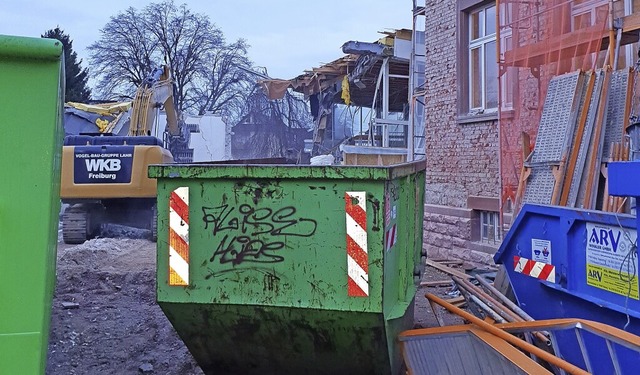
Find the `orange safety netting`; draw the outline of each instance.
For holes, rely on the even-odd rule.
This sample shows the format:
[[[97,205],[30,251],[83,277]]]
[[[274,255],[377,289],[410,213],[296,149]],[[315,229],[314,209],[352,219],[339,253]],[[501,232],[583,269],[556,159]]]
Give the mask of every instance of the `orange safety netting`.
[[[499,43],[499,110],[500,132],[500,165],[502,188],[502,213],[508,212],[515,199],[523,165],[523,156],[527,151],[523,145],[523,132],[530,136],[530,146],[534,146],[548,84],[552,77],[579,69],[584,70],[596,69],[608,64],[609,55],[602,39],[609,35],[609,1],[578,0],[574,1],[558,0],[503,0],[498,2],[498,14],[499,26],[497,38]]]

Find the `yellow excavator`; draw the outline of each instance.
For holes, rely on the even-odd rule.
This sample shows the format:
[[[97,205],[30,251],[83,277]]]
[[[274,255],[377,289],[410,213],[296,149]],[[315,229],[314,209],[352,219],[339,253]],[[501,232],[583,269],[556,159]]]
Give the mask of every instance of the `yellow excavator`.
[[[147,178],[147,168],[150,164],[173,163],[179,154],[180,161],[188,161],[189,130],[181,121],[174,102],[173,84],[168,67],[164,66],[153,71],[139,87],[132,102],[128,135],[120,136],[105,134],[83,134],[65,136],[63,148],[60,196],[63,204],[67,205],[62,215],[62,232],[64,243],[77,244],[97,236],[103,223],[115,223],[150,230],[152,241],[157,239],[156,206],[156,180]],[[155,122],[160,107],[165,109],[167,122],[162,140],[153,134],[157,134]]]

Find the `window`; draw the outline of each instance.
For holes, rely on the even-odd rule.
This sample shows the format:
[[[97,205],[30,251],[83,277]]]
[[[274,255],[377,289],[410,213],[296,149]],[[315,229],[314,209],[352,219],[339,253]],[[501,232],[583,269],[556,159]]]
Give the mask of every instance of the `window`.
[[[505,60],[504,53],[513,49],[513,34],[512,30],[514,17],[513,16],[513,3],[506,3],[502,2],[498,11],[500,20],[499,30],[500,38],[500,47],[501,51],[500,62]],[[518,69],[515,67],[503,65],[505,70],[501,72],[502,76],[499,77],[501,101],[501,111],[513,110],[513,98],[516,96]]]
[[[572,30],[576,30],[589,27],[606,21],[609,14],[609,0],[576,0],[573,2],[572,13]]]
[[[576,0],[572,3],[571,16],[571,31],[586,29],[593,26],[606,24],[609,14],[609,0]],[[595,63],[598,67],[603,65],[607,51],[587,56],[586,61],[590,68]],[[574,58],[574,65],[571,70],[582,68],[582,58]]]
[[[501,239],[500,221],[498,212],[486,211],[480,211],[480,239],[482,243],[496,244],[500,243]]]
[[[498,70],[496,50],[496,8],[494,4],[473,10],[468,13],[468,77],[469,87],[468,108],[470,113],[493,111],[497,110],[498,102]]]

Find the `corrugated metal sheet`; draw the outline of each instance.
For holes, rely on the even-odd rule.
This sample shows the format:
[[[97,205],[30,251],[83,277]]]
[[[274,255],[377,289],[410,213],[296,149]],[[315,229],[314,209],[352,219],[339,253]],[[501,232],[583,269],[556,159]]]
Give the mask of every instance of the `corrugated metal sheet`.
[[[527,374],[523,370],[490,346],[471,332],[467,332],[400,337],[403,347],[404,355],[407,366],[413,375],[431,374],[448,375],[483,374],[500,375]]]

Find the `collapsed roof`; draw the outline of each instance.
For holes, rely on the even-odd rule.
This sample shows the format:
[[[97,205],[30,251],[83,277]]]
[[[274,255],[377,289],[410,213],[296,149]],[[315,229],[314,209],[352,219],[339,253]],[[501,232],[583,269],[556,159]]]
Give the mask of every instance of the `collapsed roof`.
[[[389,111],[401,112],[408,101],[409,70],[412,32],[408,28],[381,33],[385,36],[374,42],[349,41],[343,44],[342,49],[345,55],[331,62],[312,69],[292,79],[286,80],[276,79],[264,80],[260,82],[269,99],[281,99],[288,88],[303,94],[307,97],[329,90],[335,90],[334,103],[342,102],[341,93],[341,83],[344,77],[348,76],[350,99],[354,106],[372,107],[380,73],[385,58],[389,58]]]

